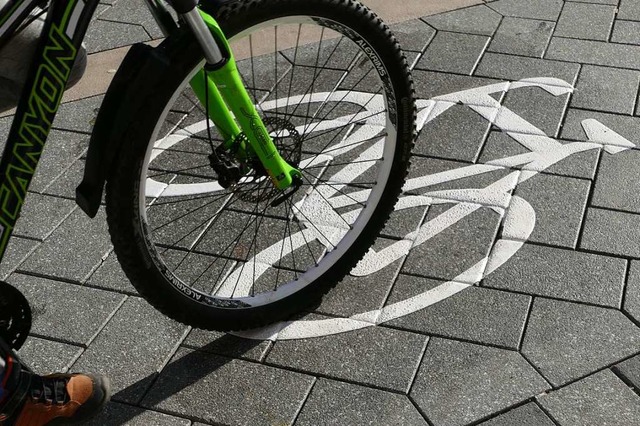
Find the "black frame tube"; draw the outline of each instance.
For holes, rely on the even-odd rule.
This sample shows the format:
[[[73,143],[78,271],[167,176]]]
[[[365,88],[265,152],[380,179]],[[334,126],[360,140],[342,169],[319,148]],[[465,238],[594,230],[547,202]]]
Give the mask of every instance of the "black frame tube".
[[[198,4],[198,0],[169,0],[170,3],[175,10],[179,14],[184,14],[189,12],[193,10]]]
[[[53,0],[50,5],[45,23],[8,136],[6,145],[0,163],[0,262],[3,257],[13,230],[18,219],[30,184],[67,84],[70,72],[92,17],[100,0]],[[28,8],[30,12],[41,0],[32,0]],[[4,30],[0,36],[3,40],[12,33]],[[16,21],[20,25],[23,13]]]
[[[19,216],[31,182],[67,85],[70,71],[100,0],[50,0],[46,21],[17,107],[0,163],[0,263],[4,256],[9,240]],[[43,0],[18,0],[17,7],[9,7],[3,10],[0,16],[0,46],[9,40],[13,33],[37,6],[42,5]],[[176,28],[175,22],[169,23],[171,16],[158,0],[146,0],[151,12],[161,26],[170,31]],[[171,3],[175,7],[185,8],[197,5],[197,0],[179,0]],[[9,26],[4,24],[13,20]]]

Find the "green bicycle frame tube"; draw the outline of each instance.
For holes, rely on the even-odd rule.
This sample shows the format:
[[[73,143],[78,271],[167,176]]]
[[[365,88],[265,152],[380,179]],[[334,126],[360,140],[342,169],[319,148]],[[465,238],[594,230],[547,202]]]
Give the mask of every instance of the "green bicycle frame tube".
[[[234,120],[221,95],[215,84],[211,80],[210,75],[207,79],[207,83],[205,88],[205,74],[204,70],[199,70],[197,74],[191,79],[190,84],[201,104],[205,105],[207,98],[204,91],[208,90],[208,110],[212,120],[226,142],[232,141],[242,132]]]
[[[208,109],[212,120],[225,140],[225,147],[230,148],[235,139],[242,131],[247,137],[252,152],[256,154],[276,187],[281,190],[286,189],[293,185],[294,176],[301,176],[300,171],[288,164],[280,155],[244,86],[226,38],[216,21],[206,13],[200,11],[201,16],[218,41],[222,41],[226,50],[229,54],[229,59],[220,69],[205,72],[209,77],[205,88],[205,73],[202,69],[190,82],[191,86],[203,106],[208,96]],[[245,158],[250,155],[246,147],[240,145],[238,154],[239,158]]]

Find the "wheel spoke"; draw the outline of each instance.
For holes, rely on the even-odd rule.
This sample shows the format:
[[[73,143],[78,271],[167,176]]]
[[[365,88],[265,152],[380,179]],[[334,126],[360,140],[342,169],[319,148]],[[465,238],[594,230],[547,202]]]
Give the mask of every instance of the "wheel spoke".
[[[202,105],[189,86],[190,77],[186,76],[178,95],[157,127],[162,130],[161,138],[149,146],[139,196],[144,198],[142,217],[151,259],[172,285],[205,295],[227,307],[274,303],[318,280],[331,276],[339,256],[360,257],[351,253],[372,216],[359,211],[376,213],[380,195],[390,176],[380,171],[391,169],[398,130],[385,128],[390,120],[387,104],[395,101],[387,83],[381,80],[368,44],[357,44],[352,30],[342,30],[339,23],[305,18],[295,23],[288,18],[270,20],[268,28],[256,25],[256,31],[240,31],[241,40],[230,39],[232,48],[237,41],[243,50],[237,57],[242,79],[282,158],[302,173],[302,184],[289,189],[283,202],[283,191],[277,190],[249,145],[246,155],[232,160],[241,167],[243,176],[237,184],[222,188],[223,171],[214,171],[208,158],[224,142],[222,134],[210,118],[208,89]],[[205,84],[214,84],[205,71]],[[389,66],[386,59],[380,54],[385,66]]]

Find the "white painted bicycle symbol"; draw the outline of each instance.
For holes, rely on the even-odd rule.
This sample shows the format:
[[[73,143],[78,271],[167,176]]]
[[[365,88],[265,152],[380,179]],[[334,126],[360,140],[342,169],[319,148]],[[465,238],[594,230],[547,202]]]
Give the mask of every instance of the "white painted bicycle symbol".
[[[634,144],[594,119],[583,120],[582,126],[589,141],[561,143],[502,105],[490,95],[528,87],[537,87],[556,97],[573,92],[573,87],[563,80],[552,78],[534,78],[511,82],[505,82],[453,93],[428,100],[418,100],[418,126],[419,130],[455,105],[463,104],[497,127],[526,149],[526,153],[410,179],[403,189],[419,195],[403,194],[396,207],[396,211],[412,208],[444,204],[452,206],[400,240],[379,251],[371,250],[350,274],[357,276],[366,276],[382,270],[404,256],[413,248],[426,243],[445,230],[482,208],[491,208],[502,217],[503,232],[488,254],[451,280],[413,297],[350,317],[282,322],[265,328],[236,334],[251,339],[288,340],[326,336],[375,326],[419,311],[473,286],[507,262],[523,247],[535,228],[536,214],[531,204],[521,197],[512,194],[515,187],[576,153],[598,149],[614,154],[634,148]],[[346,122],[362,120],[366,123],[343,140],[326,149],[331,155],[319,155],[312,160],[314,164],[326,162],[357,147],[358,143],[373,139],[385,129],[378,113],[384,109],[382,94],[372,98],[371,94],[354,92],[348,93],[337,91],[263,102],[260,107],[266,111],[287,103],[343,101],[361,105],[364,110],[355,116],[343,117],[314,124],[314,131],[321,132],[342,126]],[[147,196],[178,196],[213,193],[222,189],[217,182],[190,184],[165,184],[148,179]],[[256,265],[270,265],[300,247],[310,238],[318,238],[317,233],[306,230],[289,237],[290,243],[279,242],[257,254],[251,261]],[[436,185],[494,172],[498,170],[512,170],[509,174],[484,188],[440,190],[429,189]],[[206,121],[195,124],[158,142],[151,161],[167,149],[195,133],[206,129]],[[346,197],[335,191],[321,195],[329,204],[326,211],[352,206],[358,201],[358,192]],[[366,167],[348,164],[330,179],[340,182],[350,182],[366,171]],[[251,286],[239,267],[226,278],[234,283],[234,294]],[[382,150],[382,142],[371,147],[371,158],[378,158]],[[345,214],[358,214],[358,209]],[[363,190],[362,199],[366,199],[367,193]],[[302,163],[301,168],[311,165]]]

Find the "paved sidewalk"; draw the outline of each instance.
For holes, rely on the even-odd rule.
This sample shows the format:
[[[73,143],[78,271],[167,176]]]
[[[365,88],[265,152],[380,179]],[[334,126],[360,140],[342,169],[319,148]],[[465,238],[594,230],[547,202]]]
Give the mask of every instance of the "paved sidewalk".
[[[415,184],[406,196],[435,191],[448,203],[396,211],[393,220],[398,226],[379,238],[378,247],[390,247],[418,228],[421,232],[440,219],[447,223],[442,232],[423,242],[362,278],[349,277],[299,322],[300,330],[328,318],[345,318],[394,305],[402,308],[403,315],[354,331],[338,333],[331,329],[316,338],[263,341],[193,330],[164,318],[139,297],[116,263],[107,231],[104,209],[91,221],[76,207],[72,197],[80,180],[90,131],[103,96],[79,90],[62,106],[0,276],[22,290],[33,304],[33,332],[21,354],[38,371],[68,370],[105,372],[112,378],[115,392],[111,405],[93,424],[186,425],[361,425],[640,425],[640,43],[640,0],[499,0],[489,2],[469,1],[461,9],[393,24],[413,65],[420,109],[420,129],[410,177]],[[104,61],[95,67],[106,75],[128,45],[161,37],[139,0],[112,0],[104,4],[90,30],[86,47]],[[464,206],[470,213],[461,220],[445,221],[450,206]],[[0,134],[6,134],[11,117],[0,118]]]

